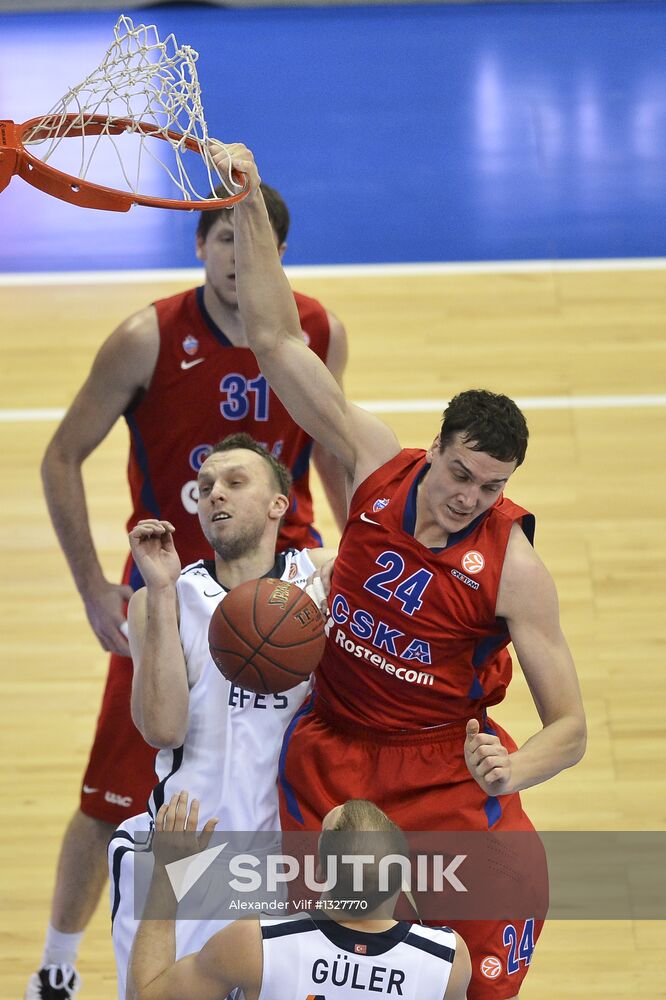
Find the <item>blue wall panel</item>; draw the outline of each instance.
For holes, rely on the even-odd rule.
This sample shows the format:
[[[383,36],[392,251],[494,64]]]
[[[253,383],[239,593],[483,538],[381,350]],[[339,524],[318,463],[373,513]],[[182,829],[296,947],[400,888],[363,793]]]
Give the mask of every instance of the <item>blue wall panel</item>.
[[[620,4],[535,4],[235,10],[173,5],[132,12],[135,20],[146,19],[200,51],[198,67],[211,132],[224,139],[245,139],[255,150],[265,179],[284,191],[294,218],[288,262],[305,263],[663,256],[666,183],[666,5],[628,2]],[[137,208],[122,216],[92,212],[57,203],[16,179],[0,197],[1,271],[190,266],[194,221],[191,215]],[[19,121],[41,113],[99,61],[110,40],[115,12],[1,15],[0,115]]]

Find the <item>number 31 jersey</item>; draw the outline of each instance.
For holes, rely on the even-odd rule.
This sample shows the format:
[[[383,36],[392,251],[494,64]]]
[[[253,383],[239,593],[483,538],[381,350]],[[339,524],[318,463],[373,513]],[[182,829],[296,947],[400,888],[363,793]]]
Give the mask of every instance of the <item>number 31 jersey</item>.
[[[130,432],[130,450],[128,474],[133,510],[127,525],[129,531],[140,518],[155,517],[170,520],[176,528],[176,543],[183,566],[210,553],[198,523],[196,501],[196,479],[199,468],[215,444],[229,434],[247,431],[290,469],[293,479],[292,502],[278,541],[278,549],[316,547],[322,542],[312,524],[313,516],[308,473],[312,439],[293,421],[260,372],[252,350],[234,346],[208,315],[201,287],[155,302],[159,326],[160,348],[156,366],[148,391],[137,397],[125,415]],[[326,362],[330,336],[327,313],[318,301],[294,292],[302,329],[313,351]]]

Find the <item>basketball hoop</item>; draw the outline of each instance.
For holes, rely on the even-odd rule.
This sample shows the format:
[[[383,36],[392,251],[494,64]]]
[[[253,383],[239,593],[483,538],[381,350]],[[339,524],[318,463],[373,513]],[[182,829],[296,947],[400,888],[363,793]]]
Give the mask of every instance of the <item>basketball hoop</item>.
[[[0,192],[8,185],[14,173],[45,193],[81,207],[127,212],[133,204],[181,210],[216,210],[233,206],[249,194],[249,181],[234,170],[222,175],[209,154],[209,138],[195,63],[199,54],[188,46],[179,46],[172,34],[162,43],[154,26],[134,25],[130,18],[121,15],[114,29],[115,39],[98,68],[63,97],[44,118],[34,118],[22,124],[0,120]],[[200,192],[202,180],[211,191],[220,186],[228,193],[223,197],[208,197]],[[197,155],[188,167],[183,160],[188,152]],[[204,175],[200,182],[196,176],[197,170]],[[158,191],[144,191],[145,184]]]

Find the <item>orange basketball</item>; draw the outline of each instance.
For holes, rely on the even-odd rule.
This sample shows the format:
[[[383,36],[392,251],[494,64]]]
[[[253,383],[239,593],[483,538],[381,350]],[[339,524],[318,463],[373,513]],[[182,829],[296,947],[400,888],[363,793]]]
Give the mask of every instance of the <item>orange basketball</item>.
[[[259,693],[276,693],[285,691],[306,680],[319,663],[325,644],[324,621],[317,607],[308,595],[296,585],[272,577],[246,582],[233,589],[220,601],[211,618],[208,635],[210,653],[217,667],[228,680],[241,687]]]

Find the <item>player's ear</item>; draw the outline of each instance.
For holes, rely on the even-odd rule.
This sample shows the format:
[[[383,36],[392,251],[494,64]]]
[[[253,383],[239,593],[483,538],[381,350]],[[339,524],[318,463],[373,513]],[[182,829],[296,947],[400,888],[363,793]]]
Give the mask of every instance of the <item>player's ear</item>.
[[[205,244],[205,240],[197,233],[195,241],[195,251],[197,259],[203,262],[206,260]]]
[[[289,508],[289,498],[281,493],[274,496],[269,514],[270,518],[281,518],[285,515]]]
[[[283,258],[287,248],[287,243],[285,242],[281,242],[283,243],[278,244],[278,253],[281,261]]]
[[[431,464],[433,458],[440,450],[440,438],[438,434],[434,440],[430,447],[426,453],[426,461]]]

